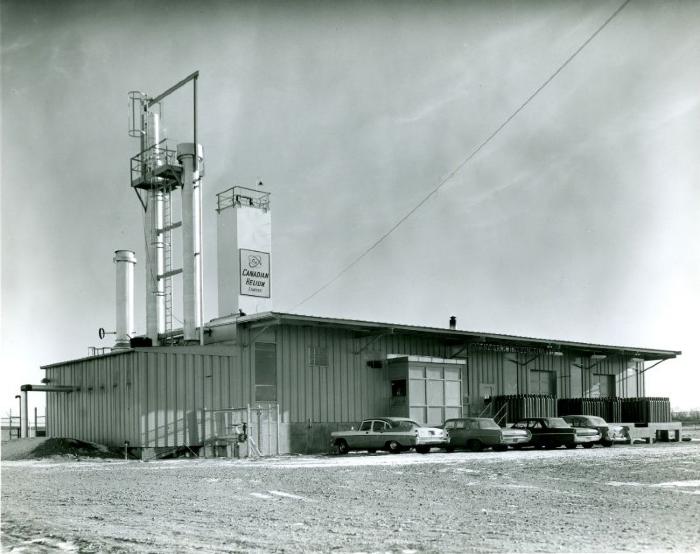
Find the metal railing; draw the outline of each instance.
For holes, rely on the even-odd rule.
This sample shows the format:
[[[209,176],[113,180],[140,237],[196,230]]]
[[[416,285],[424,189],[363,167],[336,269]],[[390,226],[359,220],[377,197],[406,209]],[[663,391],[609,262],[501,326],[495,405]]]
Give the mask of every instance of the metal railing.
[[[219,212],[226,208],[236,206],[247,206],[257,208],[266,211],[270,209],[270,193],[258,190],[240,186],[235,186],[217,194],[217,211]]]

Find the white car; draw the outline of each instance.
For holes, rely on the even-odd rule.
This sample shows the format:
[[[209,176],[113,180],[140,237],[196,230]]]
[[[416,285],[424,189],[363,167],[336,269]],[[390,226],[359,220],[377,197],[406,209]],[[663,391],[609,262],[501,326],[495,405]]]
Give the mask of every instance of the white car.
[[[433,447],[447,448],[449,439],[447,433],[444,429],[423,426],[411,419],[394,417],[380,417],[363,420],[357,430],[340,431],[331,433],[331,446],[337,449],[338,453],[345,454],[352,450],[365,450],[371,453],[381,450],[386,450],[392,453],[396,453],[413,448],[420,453],[427,453]]]
[[[628,439],[623,426],[609,424],[601,417],[586,415],[569,415],[561,417],[574,428],[590,428],[598,430],[601,436],[598,443],[606,447],[612,446],[614,442],[626,442]]]

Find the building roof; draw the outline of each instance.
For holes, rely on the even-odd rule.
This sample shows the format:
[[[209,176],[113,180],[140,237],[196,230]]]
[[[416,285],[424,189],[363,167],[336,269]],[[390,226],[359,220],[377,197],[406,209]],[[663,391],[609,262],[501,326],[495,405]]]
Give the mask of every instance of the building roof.
[[[232,316],[211,321],[209,326],[225,325],[235,322],[239,324],[256,325],[282,324],[291,325],[329,327],[341,327],[359,332],[372,334],[383,333],[389,334],[400,333],[421,334],[441,338],[456,345],[486,345],[519,347],[545,349],[556,351],[579,352],[583,354],[612,354],[638,357],[647,361],[670,359],[683,353],[677,350],[644,348],[627,346],[598,344],[556,339],[537,338],[466,330],[354,320],[277,312],[265,312],[257,314],[238,317]]]
[[[456,347],[456,353],[452,356],[464,356],[470,347],[478,347],[497,350],[501,349],[546,350],[554,354],[560,352],[584,356],[599,355],[623,355],[646,361],[666,360],[681,355],[682,351],[589,343],[565,340],[538,338],[464,330],[346,319],[277,312],[265,312],[256,314],[241,316],[233,315],[215,319],[204,325],[206,330],[236,325],[255,327],[262,327],[274,325],[288,325],[314,327],[343,328],[365,335],[416,334],[440,339]],[[148,351],[152,348],[134,348],[94,356],[44,365],[42,369],[82,360],[90,360],[103,356],[123,355],[137,351]],[[216,347],[216,341],[199,348]],[[156,347],[181,349],[183,346]]]

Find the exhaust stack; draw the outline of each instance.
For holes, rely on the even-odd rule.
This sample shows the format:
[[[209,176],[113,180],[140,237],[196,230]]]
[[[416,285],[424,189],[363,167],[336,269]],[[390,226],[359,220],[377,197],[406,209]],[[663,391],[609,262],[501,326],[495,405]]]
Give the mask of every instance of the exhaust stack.
[[[451,316],[449,322],[449,327],[451,330],[455,330],[456,328],[457,319],[456,316]]]
[[[117,250],[113,260],[116,265],[116,340],[113,349],[115,350],[126,349],[130,347],[130,339],[134,334],[134,267],[137,261],[134,252],[129,250]]]

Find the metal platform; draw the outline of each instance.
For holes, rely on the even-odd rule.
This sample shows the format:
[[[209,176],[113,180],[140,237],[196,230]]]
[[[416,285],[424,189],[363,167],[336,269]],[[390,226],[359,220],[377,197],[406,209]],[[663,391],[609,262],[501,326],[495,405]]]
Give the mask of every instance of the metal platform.
[[[131,183],[132,187],[144,190],[150,190],[154,189],[161,190],[168,192],[181,185],[181,181],[182,167],[178,164],[167,164],[156,166],[145,174],[139,173],[133,176]]]

